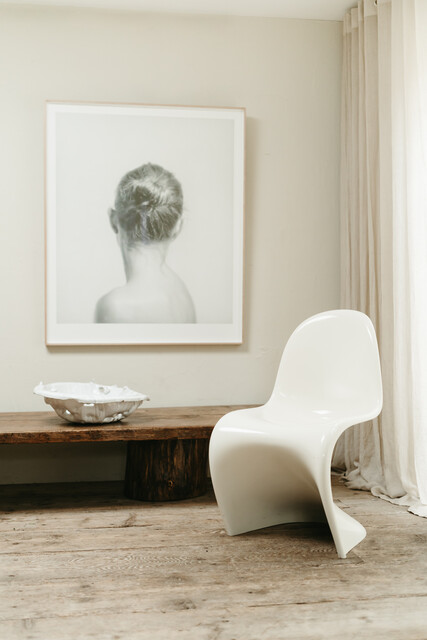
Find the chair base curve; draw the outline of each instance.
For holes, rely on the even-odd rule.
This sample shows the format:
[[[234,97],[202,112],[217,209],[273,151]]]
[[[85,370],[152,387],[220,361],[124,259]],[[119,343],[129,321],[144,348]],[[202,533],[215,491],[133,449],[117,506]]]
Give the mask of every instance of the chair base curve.
[[[333,503],[333,516],[328,518],[328,521],[337,551],[339,558],[345,559],[347,554],[366,537],[366,529],[358,521],[342,510]]]
[[[227,534],[233,536],[281,524],[303,522],[328,523],[338,555],[341,559],[366,536],[366,531],[360,523],[338,507],[333,501],[330,479],[330,475],[323,470],[328,467],[325,460],[310,467],[307,457],[301,451],[279,446],[275,443],[260,442],[258,438],[253,442],[224,450],[221,443],[223,435],[218,429],[210,445],[211,476],[216,497],[224,522]]]

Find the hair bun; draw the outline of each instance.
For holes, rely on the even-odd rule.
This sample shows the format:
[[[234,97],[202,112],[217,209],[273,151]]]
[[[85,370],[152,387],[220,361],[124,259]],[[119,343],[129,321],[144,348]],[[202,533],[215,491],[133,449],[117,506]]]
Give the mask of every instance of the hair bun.
[[[152,205],[152,197],[150,191],[145,187],[140,185],[136,185],[134,192],[134,200],[135,206],[147,206],[147,207]]]
[[[138,242],[146,243],[166,240],[174,236],[177,224],[182,215],[183,197],[181,185],[174,175],[158,165],[146,164],[127,173],[118,184],[115,205],[120,226],[124,229],[128,237],[129,242],[134,244]]]

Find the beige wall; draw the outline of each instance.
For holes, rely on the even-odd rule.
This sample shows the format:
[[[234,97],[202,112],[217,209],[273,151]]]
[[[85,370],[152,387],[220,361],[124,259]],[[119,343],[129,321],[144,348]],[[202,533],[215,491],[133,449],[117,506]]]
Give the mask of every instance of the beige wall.
[[[341,51],[341,23],[271,19],[161,15],[59,8],[1,7],[0,12],[0,167],[1,183],[0,244],[1,303],[0,318],[0,411],[43,410],[42,400],[31,393],[38,381],[85,380],[126,384],[151,395],[153,406],[256,402],[265,402],[271,390],[282,349],[293,328],[308,315],[338,306],[339,270],[338,208],[339,106]],[[44,243],[43,230],[44,164],[44,103],[46,99],[225,106],[244,106],[247,110],[244,344],[240,346],[120,347],[45,348],[44,339]],[[116,445],[36,445],[27,447],[0,446],[0,482],[117,478],[123,473],[124,447]]]

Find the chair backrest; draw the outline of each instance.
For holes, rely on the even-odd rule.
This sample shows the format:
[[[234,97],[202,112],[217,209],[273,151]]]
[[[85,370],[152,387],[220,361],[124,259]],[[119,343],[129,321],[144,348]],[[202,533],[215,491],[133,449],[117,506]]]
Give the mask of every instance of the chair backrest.
[[[382,387],[380,363],[377,342],[374,328],[370,319],[363,313],[351,310],[336,310],[316,315],[306,320],[294,331],[284,350],[271,400],[273,403],[285,400],[296,405],[300,404],[319,413],[344,415],[348,413],[361,421],[370,419],[378,415],[382,407]]]

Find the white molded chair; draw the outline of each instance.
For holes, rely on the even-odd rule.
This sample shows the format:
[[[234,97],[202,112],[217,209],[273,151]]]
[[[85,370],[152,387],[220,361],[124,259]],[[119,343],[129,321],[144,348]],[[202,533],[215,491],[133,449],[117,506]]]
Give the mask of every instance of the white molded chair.
[[[272,396],[264,406],[227,413],[215,426],[210,442],[209,459],[214,490],[229,536],[288,522],[328,522],[338,554],[341,559],[366,536],[363,526],[334,504],[331,487],[330,473],[333,450],[339,436],[350,426],[375,418],[382,409],[382,382],[377,342],[373,324],[365,314],[350,310],[337,310],[316,315],[303,322],[291,336],[284,350]]]

